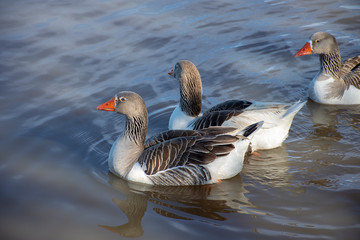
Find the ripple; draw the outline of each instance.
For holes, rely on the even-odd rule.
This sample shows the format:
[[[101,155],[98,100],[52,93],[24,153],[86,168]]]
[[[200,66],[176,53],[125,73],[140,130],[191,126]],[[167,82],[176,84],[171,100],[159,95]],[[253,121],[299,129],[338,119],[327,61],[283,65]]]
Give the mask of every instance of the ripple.
[[[306,25],[300,27],[304,28],[310,28],[319,27],[327,24],[329,22],[325,21],[322,21],[324,22],[319,22],[313,23]]]
[[[360,9],[360,5],[340,5],[340,8],[342,8],[354,10],[359,10]]]
[[[73,1],[41,1],[12,1],[2,4],[0,44],[1,72],[0,77],[1,139],[0,150],[2,158],[0,179],[3,230],[4,235],[14,239],[37,238],[54,238],[54,232],[61,232],[62,238],[82,238],[107,239],[115,233],[154,239],[183,238],[220,238],[226,235],[230,238],[259,239],[355,239],[359,231],[358,221],[359,169],[360,115],[357,107],[320,106],[309,102],[295,118],[287,139],[281,147],[270,151],[259,151],[260,156],[248,156],[241,173],[233,178],[214,185],[189,188],[149,188],[128,182],[108,174],[107,157],[112,144],[122,131],[124,116],[96,111],[95,107],[120,90],[136,91],[145,99],[149,112],[149,135],[165,130],[172,110],[179,101],[178,83],[166,74],[180,59],[189,59],[198,65],[203,79],[204,109],[226,99],[289,102],[307,98],[308,84],[318,70],[318,60],[315,56],[302,59],[293,58],[294,53],[314,31],[329,31],[337,36],[344,58],[359,50],[359,4],[331,0],[309,1],[305,4],[294,0],[240,1],[226,0],[221,2],[187,1],[100,1],[86,0],[80,3]]]

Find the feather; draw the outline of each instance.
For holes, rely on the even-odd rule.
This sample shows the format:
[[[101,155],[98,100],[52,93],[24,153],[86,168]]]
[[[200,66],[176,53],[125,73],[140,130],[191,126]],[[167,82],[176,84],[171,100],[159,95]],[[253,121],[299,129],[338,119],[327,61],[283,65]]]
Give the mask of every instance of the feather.
[[[192,129],[196,130],[204,128],[207,128],[211,126],[220,126],[226,121],[237,115],[241,114],[243,111],[239,110],[240,111],[234,110],[223,110],[219,111],[216,111],[206,112],[200,117],[196,118],[196,120],[188,124],[190,125]]]
[[[230,100],[223,102],[214,106],[205,112],[206,113],[215,112],[213,111],[230,110],[243,110],[252,105],[252,102],[244,100]]]
[[[212,136],[193,136],[179,137],[162,142],[145,149],[139,157],[138,161],[145,171],[146,175],[153,175],[161,171],[165,171],[176,167],[189,165],[190,164],[207,164],[215,160],[219,152],[221,155],[230,153],[230,151],[234,149],[233,143],[239,140],[239,137],[230,135],[220,135],[216,136],[210,135]],[[233,128],[224,128],[225,131]]]
[[[194,185],[198,185],[206,183],[207,181],[211,180],[211,176],[208,170],[203,167],[199,165],[190,164],[187,166],[182,166],[165,171],[158,172],[154,175],[148,177],[157,185]]]
[[[360,55],[355,57],[354,57],[347,60],[343,63],[341,74],[342,78],[344,81],[348,89],[351,85],[353,86],[359,89],[360,89]]]

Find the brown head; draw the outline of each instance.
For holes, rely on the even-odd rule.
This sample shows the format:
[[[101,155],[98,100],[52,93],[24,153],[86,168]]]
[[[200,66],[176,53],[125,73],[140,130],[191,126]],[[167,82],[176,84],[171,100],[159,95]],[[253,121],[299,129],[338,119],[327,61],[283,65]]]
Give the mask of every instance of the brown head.
[[[201,77],[199,72],[195,65],[191,61],[183,60],[176,63],[175,68],[168,73],[178,80],[180,84],[180,96],[181,94],[180,104],[182,111],[186,112],[187,115],[195,117],[199,115],[201,111],[202,101],[202,86]]]

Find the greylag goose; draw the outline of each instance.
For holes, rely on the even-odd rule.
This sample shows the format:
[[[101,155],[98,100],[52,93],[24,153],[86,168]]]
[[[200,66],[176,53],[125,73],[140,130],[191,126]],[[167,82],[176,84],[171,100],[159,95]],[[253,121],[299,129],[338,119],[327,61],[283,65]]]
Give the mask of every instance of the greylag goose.
[[[241,171],[245,154],[248,150],[251,136],[262,126],[262,121],[251,125],[242,130],[235,128],[215,127],[198,130],[180,130],[166,131],[150,138],[145,143],[148,127],[148,113],[143,99],[137,93],[126,91],[121,91],[113,98],[97,107],[98,110],[113,111],[125,115],[126,119],[125,127],[123,133],[115,142],[110,151],[108,161],[110,171],[114,174],[130,181],[156,185],[197,185],[214,183],[222,179],[231,178]]]
[[[255,136],[251,139],[251,146],[253,151],[261,149],[271,149],[281,146],[282,142],[287,138],[290,127],[297,112],[302,108],[305,103],[299,101],[293,104],[269,103],[254,102],[243,100],[229,100],[214,106],[201,115],[202,101],[202,83],[200,73],[194,64],[187,60],[183,60],[176,63],[175,68],[170,71],[169,75],[173,76],[180,84],[180,103],[174,110],[169,121],[169,129],[190,129],[195,130],[211,126],[222,126],[239,128],[241,129],[249,125],[260,121],[264,121],[264,125]]]
[[[324,104],[345,105],[356,104],[360,104],[360,55],[351,58],[342,63],[341,61],[341,57],[337,42],[334,36],[325,32],[317,32],[312,35],[306,43],[294,56],[296,57],[311,54],[319,54],[320,62],[320,70],[317,75],[313,78],[309,88],[309,96],[313,101]]]

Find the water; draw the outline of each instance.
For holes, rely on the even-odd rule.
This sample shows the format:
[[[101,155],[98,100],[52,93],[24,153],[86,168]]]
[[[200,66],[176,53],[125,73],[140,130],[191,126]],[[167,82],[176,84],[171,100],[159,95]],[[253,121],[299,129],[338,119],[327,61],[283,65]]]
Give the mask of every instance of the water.
[[[170,114],[178,100],[178,84],[166,74],[178,60],[189,59],[197,65],[203,78],[204,96],[204,107],[229,99],[291,102],[307,98],[308,84],[318,69],[318,56],[292,57],[315,31],[327,31],[336,36],[344,59],[360,54],[360,6],[358,1],[183,1],[105,1],[87,0],[83,1],[1,1],[0,6],[0,87],[1,133],[0,144],[0,194],[1,208],[0,227],[1,239],[124,239],[137,236],[142,239],[273,239],[357,239],[360,233],[360,149],[360,107],[324,107],[309,101],[295,119],[288,138],[282,147],[247,158],[243,171],[237,176],[216,185],[178,188],[151,187],[130,183],[108,174],[106,158],[111,145],[121,131],[125,119],[118,114],[96,111],[96,106],[109,99],[120,90],[134,90],[145,99],[149,112],[149,135],[166,129]]]

